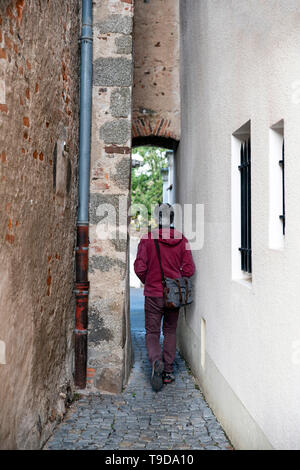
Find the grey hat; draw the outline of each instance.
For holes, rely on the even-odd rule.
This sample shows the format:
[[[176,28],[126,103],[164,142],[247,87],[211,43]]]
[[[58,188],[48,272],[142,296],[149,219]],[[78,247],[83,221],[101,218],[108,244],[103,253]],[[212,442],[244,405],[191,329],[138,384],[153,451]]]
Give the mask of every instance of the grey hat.
[[[164,227],[169,227],[173,224],[174,216],[174,210],[172,206],[170,204],[166,203],[162,203],[157,205],[154,210],[154,216],[155,220],[159,226]]]

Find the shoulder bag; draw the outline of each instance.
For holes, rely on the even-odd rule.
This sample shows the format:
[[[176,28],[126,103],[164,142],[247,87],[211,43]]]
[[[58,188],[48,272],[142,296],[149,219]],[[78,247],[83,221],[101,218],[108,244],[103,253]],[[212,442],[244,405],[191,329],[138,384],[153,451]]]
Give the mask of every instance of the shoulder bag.
[[[193,300],[192,293],[192,283],[191,278],[187,277],[182,277],[175,279],[165,277],[161,261],[161,257],[158,239],[154,239],[157,254],[160,266],[161,274],[161,280],[163,287],[163,294],[165,307],[170,309],[177,308],[190,304]]]

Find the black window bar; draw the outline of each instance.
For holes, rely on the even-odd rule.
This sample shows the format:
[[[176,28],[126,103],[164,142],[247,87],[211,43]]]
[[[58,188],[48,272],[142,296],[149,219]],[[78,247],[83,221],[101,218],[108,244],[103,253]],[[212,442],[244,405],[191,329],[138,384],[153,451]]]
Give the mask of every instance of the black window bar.
[[[239,166],[241,182],[241,246],[239,249],[241,253],[241,270],[250,273],[252,272],[252,261],[251,238],[251,148],[250,137],[248,140],[241,143],[240,156],[240,164]]]
[[[285,235],[285,174],[284,161],[285,151],[284,146],[284,142],[283,140],[282,149],[282,158],[283,159],[279,160],[279,165],[281,166],[282,170],[282,214],[278,217],[281,219],[283,228],[283,235]]]

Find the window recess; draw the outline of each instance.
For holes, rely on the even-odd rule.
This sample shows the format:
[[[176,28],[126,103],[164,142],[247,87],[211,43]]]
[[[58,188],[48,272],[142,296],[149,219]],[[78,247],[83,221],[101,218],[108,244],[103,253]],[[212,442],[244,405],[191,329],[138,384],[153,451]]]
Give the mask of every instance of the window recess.
[[[232,279],[239,280],[252,281],[252,266],[251,205],[251,123],[250,120],[232,134],[231,196],[232,206],[231,216],[232,232]]]
[[[285,179],[284,160],[284,152],[285,154],[284,145],[284,140],[283,138],[282,149],[282,158],[283,159],[279,160],[279,165],[281,166],[282,174],[282,214],[278,216],[282,222],[282,227],[283,235],[285,235]]]
[[[284,127],[284,122],[282,119],[271,127],[269,135],[269,247],[273,249],[282,249],[284,246],[284,242],[286,227],[285,194],[285,150]]]

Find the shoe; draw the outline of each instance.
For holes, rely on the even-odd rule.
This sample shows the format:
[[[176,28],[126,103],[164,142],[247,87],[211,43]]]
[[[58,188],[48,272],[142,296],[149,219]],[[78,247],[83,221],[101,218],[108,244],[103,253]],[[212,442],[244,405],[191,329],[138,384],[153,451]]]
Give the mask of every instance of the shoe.
[[[152,369],[152,373],[150,381],[152,386],[153,390],[157,392],[163,387],[163,378],[162,380],[163,366],[164,368],[162,361],[157,360],[153,362]]]
[[[169,384],[175,381],[175,377],[173,373],[163,372],[163,383],[165,384]]]

